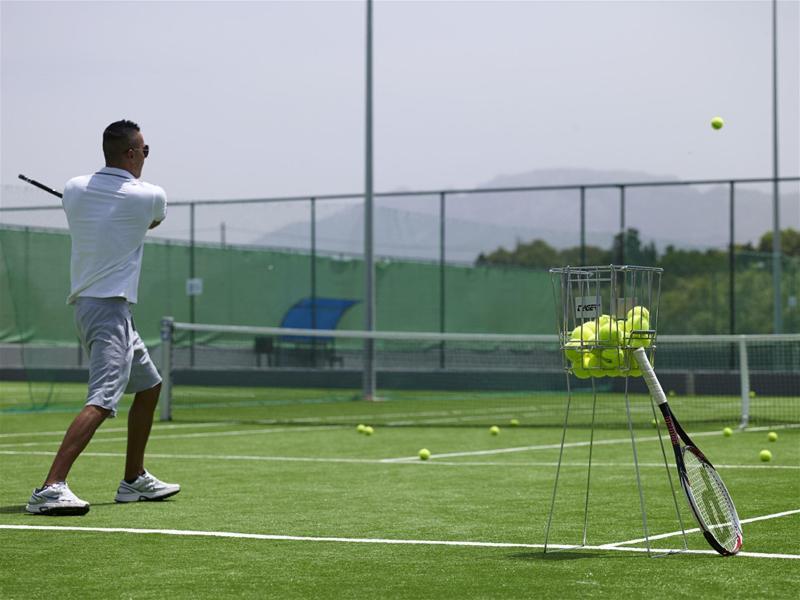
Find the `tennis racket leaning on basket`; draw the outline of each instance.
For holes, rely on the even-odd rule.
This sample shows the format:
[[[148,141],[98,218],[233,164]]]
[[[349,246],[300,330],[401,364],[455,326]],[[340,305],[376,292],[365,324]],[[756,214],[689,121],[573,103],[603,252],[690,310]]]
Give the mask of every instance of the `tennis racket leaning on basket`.
[[[637,348],[633,354],[642,372],[644,380],[653,398],[658,405],[669,433],[674,452],[681,486],[684,491],[691,509],[708,543],[721,555],[728,556],[736,554],[741,548],[743,539],[741,525],[733,502],[722,480],[711,463],[696,446],[672,413],[665,394],[648,359],[644,348]]]

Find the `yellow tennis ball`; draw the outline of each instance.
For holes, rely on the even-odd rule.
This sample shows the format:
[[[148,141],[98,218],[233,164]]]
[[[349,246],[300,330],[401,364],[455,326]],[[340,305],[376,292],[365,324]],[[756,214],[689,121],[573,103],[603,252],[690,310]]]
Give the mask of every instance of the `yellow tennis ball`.
[[[499,435],[500,431],[499,427],[497,426],[491,426],[489,432],[494,436]]]
[[[512,418],[509,423],[510,425],[515,427],[518,426],[519,426],[519,420],[514,418]]]
[[[777,433],[773,431],[774,432],[769,432],[767,437],[768,439],[768,441],[773,442],[777,441],[778,437],[778,435]]]
[[[587,379],[592,375],[589,371],[583,368],[575,363],[574,362],[571,371],[574,376],[579,379]]]
[[[724,125],[724,121],[721,117],[717,116],[713,118],[712,117],[711,124],[712,128],[716,130],[717,130],[721,129]]]
[[[732,436],[733,432],[733,430],[729,427],[725,427],[723,430],[723,434],[725,437],[729,437]]]
[[[762,462],[769,462],[772,458],[772,453],[768,450],[764,449],[759,453],[759,457]]]
[[[631,319],[635,317],[642,317],[649,320],[650,315],[650,311],[646,307],[637,305],[628,311],[626,315],[626,319]]]
[[[625,358],[624,351],[617,348],[612,348],[601,351],[601,362],[604,369],[619,369],[620,365],[624,365]]]
[[[364,424],[359,424],[356,429],[358,433],[364,433],[364,431],[366,427]]]
[[[369,436],[373,435],[374,431],[373,427],[369,426],[366,426],[364,429],[363,433],[368,436]]]
[[[594,352],[585,352],[582,358],[582,368],[588,370],[600,369],[603,367],[602,363],[601,356]]]
[[[429,450],[425,448],[419,450],[419,458],[424,461],[424,460],[428,460],[430,458],[431,454]]]

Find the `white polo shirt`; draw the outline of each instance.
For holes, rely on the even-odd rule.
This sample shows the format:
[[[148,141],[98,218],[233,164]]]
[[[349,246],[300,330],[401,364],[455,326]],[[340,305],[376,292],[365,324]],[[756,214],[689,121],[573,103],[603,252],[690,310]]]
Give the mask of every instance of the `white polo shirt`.
[[[126,170],[106,166],[93,174],[77,177],[68,181],[64,189],[62,202],[68,221],[71,237],[71,291],[66,303],[71,304],[79,297],[123,297],[132,303],[136,303],[145,235],[153,221],[162,221],[166,215],[166,194],[162,188],[139,180]]]

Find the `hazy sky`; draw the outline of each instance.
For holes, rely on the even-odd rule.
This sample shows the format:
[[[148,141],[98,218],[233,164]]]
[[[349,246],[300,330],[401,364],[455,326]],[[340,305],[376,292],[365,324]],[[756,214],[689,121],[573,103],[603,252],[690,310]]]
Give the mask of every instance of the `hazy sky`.
[[[475,187],[498,175],[561,167],[632,170],[682,178],[770,177],[772,173],[771,1],[481,2],[377,1],[374,6],[375,190]],[[1,183],[16,184],[20,171],[59,188],[69,177],[101,167],[100,135],[107,123],[124,117],[139,122],[151,150],[143,178],[166,187],[170,199],[229,198],[357,192],[364,189],[365,2],[30,2],[2,1]],[[800,170],[800,45],[800,2],[779,1],[780,174],[797,175]],[[726,127],[715,133],[708,124],[715,114],[725,117]]]

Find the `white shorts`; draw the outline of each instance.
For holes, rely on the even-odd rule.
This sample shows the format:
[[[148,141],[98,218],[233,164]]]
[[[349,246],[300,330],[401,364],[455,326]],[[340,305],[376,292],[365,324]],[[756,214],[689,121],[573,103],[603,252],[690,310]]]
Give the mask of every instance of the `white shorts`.
[[[161,378],[144,344],[134,326],[129,303],[123,298],[105,298],[79,297],[75,304],[75,322],[80,339],[89,357],[89,379],[86,405],[98,406],[111,411],[110,417],[116,416],[118,403],[124,393],[134,393],[152,388],[161,382]]]

